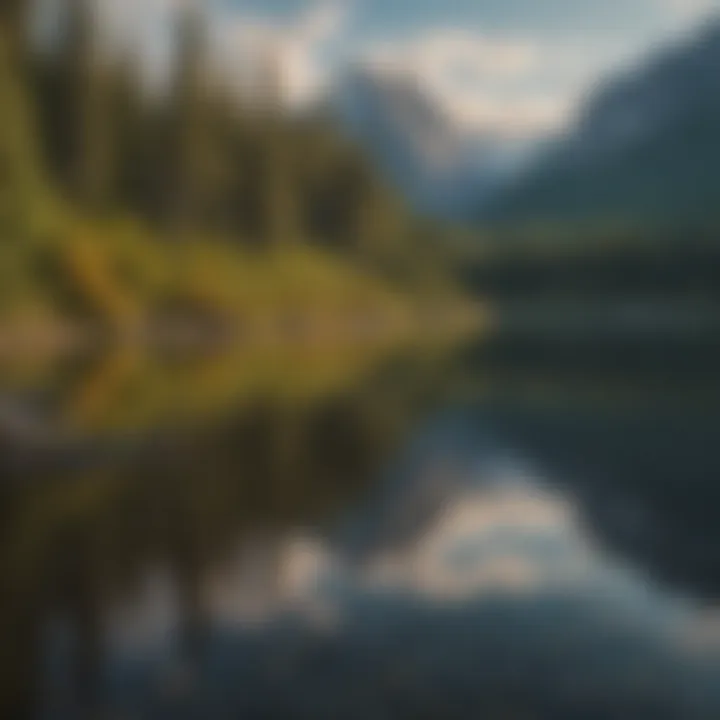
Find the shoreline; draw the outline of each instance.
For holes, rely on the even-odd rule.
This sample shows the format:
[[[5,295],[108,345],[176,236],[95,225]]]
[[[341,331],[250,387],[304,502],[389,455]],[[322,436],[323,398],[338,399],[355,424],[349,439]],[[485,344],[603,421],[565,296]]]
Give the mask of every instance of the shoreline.
[[[117,347],[134,346],[151,350],[187,352],[226,348],[249,347],[291,348],[299,346],[318,347],[361,344],[469,334],[482,331],[491,325],[490,313],[483,304],[452,304],[407,312],[375,312],[318,316],[283,314],[245,320],[228,320],[210,317],[198,320],[187,317],[179,317],[121,326],[114,326],[97,322],[67,319],[0,322],[0,361],[31,354],[67,356]]]

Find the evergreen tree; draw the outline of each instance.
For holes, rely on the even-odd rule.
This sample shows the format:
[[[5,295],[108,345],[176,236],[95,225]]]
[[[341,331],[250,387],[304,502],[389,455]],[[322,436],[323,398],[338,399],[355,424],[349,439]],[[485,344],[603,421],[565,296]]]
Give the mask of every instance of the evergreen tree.
[[[203,137],[206,120],[206,93],[207,89],[205,19],[195,3],[187,3],[180,8],[177,26],[177,49],[175,81],[168,109],[168,123],[169,149],[166,167],[168,193],[167,218],[169,229],[174,235],[182,236],[196,228],[201,212],[202,174],[201,170]]]
[[[264,59],[260,84],[263,95],[260,99],[263,125],[262,136],[263,157],[261,174],[264,181],[263,188],[264,238],[271,247],[277,248],[293,242],[301,235],[299,206],[300,191],[297,180],[297,136],[293,136],[289,123],[285,121],[282,114],[283,96],[283,72],[282,59],[277,48],[271,47]]]
[[[66,0],[65,31],[59,60],[60,68],[59,80],[64,97],[55,97],[56,109],[61,127],[59,152],[62,178],[72,197],[89,208],[97,209],[107,203],[112,183],[112,140],[110,132],[111,101],[109,79],[102,62],[97,34],[95,6],[93,0]]]
[[[295,172],[293,139],[287,129],[283,128],[280,119],[275,119],[268,128],[264,150],[264,163],[265,194],[264,203],[266,239],[271,247],[278,248],[296,242],[301,234],[298,215],[298,206],[300,193]]]
[[[0,5],[0,31],[3,35],[11,53],[18,52],[22,54],[26,51],[27,39],[27,34],[26,30],[28,25],[30,4],[29,0],[4,0]]]
[[[27,92],[23,75],[19,73],[12,59],[13,53],[9,46],[9,42],[0,37],[0,106],[3,110],[0,114],[0,240],[26,236],[30,231],[42,208],[44,188]]]
[[[0,32],[6,37],[2,94],[21,98],[2,102],[5,110],[0,122],[2,163],[13,167],[0,180],[17,190],[39,183],[36,139],[56,187],[86,213],[108,208],[149,220],[171,237],[220,234],[253,241],[265,247],[282,248],[298,240],[320,243],[382,267],[402,254],[401,239],[406,232],[406,218],[395,196],[381,183],[363,155],[334,129],[326,116],[293,119],[282,112],[283,68],[278,49],[270,47],[260,66],[252,106],[241,103],[235,91],[220,84],[210,71],[206,18],[197,3],[184,3],[177,17],[175,71],[166,93],[145,94],[141,87],[141,59],[128,53],[111,67],[98,31],[95,0],[62,0],[63,13],[54,53],[39,57],[27,79],[17,66],[15,50],[23,40],[30,0],[5,0],[0,9]],[[40,137],[31,135],[27,104],[38,105]],[[23,208],[23,202],[8,201],[7,207]]]
[[[152,135],[153,115],[143,96],[140,84],[140,72],[131,56],[125,56],[118,61],[113,69],[110,80],[112,123],[111,131],[114,156],[113,197],[115,204],[119,209],[146,216],[153,216],[152,180],[155,164],[152,153],[155,139]]]

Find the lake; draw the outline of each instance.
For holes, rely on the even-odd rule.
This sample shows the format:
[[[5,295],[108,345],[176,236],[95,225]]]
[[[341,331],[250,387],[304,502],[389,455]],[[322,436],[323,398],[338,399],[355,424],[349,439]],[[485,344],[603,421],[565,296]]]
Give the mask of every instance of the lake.
[[[0,410],[0,573],[0,716],[11,718],[393,718],[581,719],[720,718],[720,353],[715,342],[551,343],[513,338],[441,347],[319,350],[150,357],[136,348],[52,361],[36,358],[3,362]]]

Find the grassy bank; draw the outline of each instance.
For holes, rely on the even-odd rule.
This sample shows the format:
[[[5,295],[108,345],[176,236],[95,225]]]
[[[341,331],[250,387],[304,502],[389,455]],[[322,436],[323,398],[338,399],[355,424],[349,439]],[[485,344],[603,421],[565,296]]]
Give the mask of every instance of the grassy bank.
[[[334,340],[340,336],[397,334],[409,327],[453,323],[466,304],[453,288],[446,248],[435,232],[417,218],[374,171],[362,152],[324,117],[301,121],[275,107],[259,114],[240,97],[209,95],[212,77],[204,77],[196,50],[204,44],[181,35],[177,40],[180,60],[166,93],[148,94],[139,76],[92,49],[100,40],[99,30],[71,3],[65,19],[88,44],[79,48],[70,33],[53,52],[39,52],[17,26],[0,21],[0,103],[5,109],[0,128],[0,352],[21,348],[37,350],[108,340],[187,343],[237,339],[274,342],[288,338]],[[191,13],[189,28],[203,23]]]
[[[334,338],[346,334],[396,332],[426,316],[428,311],[458,317],[469,309],[469,305],[440,274],[428,280],[392,280],[355,261],[306,245],[286,246],[276,251],[254,251],[222,238],[189,238],[177,243],[156,236],[133,221],[85,221],[58,212],[30,242],[0,245],[0,347],[76,342],[90,335],[108,337],[185,340],[226,337],[271,341],[277,337]]]

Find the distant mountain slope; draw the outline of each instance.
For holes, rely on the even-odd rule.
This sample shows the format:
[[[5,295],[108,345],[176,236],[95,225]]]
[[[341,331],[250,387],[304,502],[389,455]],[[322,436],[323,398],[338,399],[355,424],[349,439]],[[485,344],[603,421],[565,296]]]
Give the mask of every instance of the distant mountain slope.
[[[487,218],[506,220],[574,220],[606,217],[645,220],[698,220],[720,217],[720,22],[708,28],[692,41],[652,58],[644,68],[609,84],[591,99],[574,130],[523,177],[511,185],[487,208],[481,207],[479,214]]]
[[[334,104],[344,124],[391,180],[419,210],[430,214],[455,217],[471,215],[479,202],[483,202],[515,166],[522,150],[506,140],[489,134],[472,134],[457,127],[434,98],[409,76],[380,70],[356,67],[346,74],[336,89]]]

